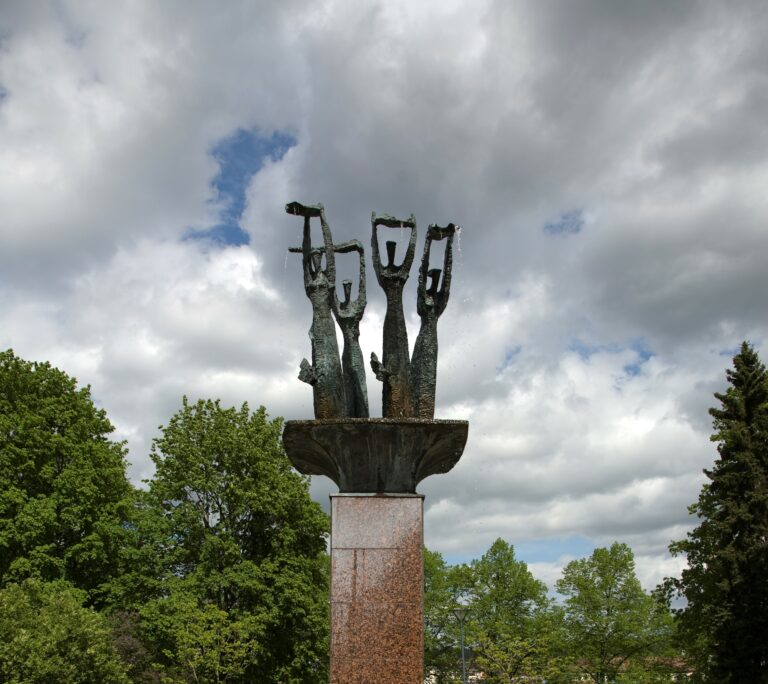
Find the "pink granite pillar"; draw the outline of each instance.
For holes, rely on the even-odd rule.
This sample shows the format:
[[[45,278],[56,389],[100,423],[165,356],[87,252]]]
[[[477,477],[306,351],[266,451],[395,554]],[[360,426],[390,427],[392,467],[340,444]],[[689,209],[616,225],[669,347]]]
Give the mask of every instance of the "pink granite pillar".
[[[331,538],[331,684],[423,684],[423,496],[416,494],[331,494],[332,531]]]

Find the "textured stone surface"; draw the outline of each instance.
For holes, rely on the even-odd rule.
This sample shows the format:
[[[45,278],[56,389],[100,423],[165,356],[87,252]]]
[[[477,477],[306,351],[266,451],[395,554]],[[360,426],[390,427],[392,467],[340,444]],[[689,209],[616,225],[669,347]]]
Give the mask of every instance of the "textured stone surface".
[[[381,496],[333,495],[332,499],[331,576],[331,684],[423,684],[423,499],[420,495]]]
[[[338,485],[342,493],[415,493],[417,484],[427,476],[448,472],[459,459],[465,446],[468,432],[468,423],[463,421],[405,419],[343,419],[339,420],[289,421],[285,424],[283,439],[286,452],[293,465],[303,474],[328,476]]]

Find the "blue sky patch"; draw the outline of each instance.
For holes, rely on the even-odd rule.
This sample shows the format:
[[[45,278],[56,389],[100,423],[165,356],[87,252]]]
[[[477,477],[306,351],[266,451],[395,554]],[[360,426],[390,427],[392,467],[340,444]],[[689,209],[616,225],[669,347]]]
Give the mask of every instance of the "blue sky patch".
[[[544,226],[544,232],[549,235],[561,235],[578,234],[583,229],[584,225],[583,211],[579,209],[569,211],[560,215],[558,219],[554,221],[548,221]]]
[[[268,137],[259,135],[258,131],[238,129],[231,135],[221,140],[212,148],[211,153],[219,166],[219,171],[211,183],[214,194],[212,201],[221,206],[218,223],[208,229],[189,231],[184,239],[206,239],[222,245],[241,245],[250,243],[249,235],[239,226],[245,206],[245,195],[248,184],[253,176],[261,169],[267,161],[279,161],[291,147],[296,145],[296,139],[286,133],[276,132]]]
[[[630,376],[636,376],[640,374],[643,365],[651,358],[655,355],[644,340],[637,340],[631,345],[631,349],[637,353],[637,360],[630,364],[625,365],[623,369],[626,374]]]
[[[511,366],[514,361],[519,355],[521,351],[521,347],[522,346],[518,345],[512,348],[508,348],[505,353],[505,356],[500,366],[496,368],[497,374],[503,373],[502,372]]]
[[[568,346],[568,350],[577,353],[582,360],[588,360],[594,353],[602,352],[617,353],[621,351],[621,347],[615,344],[597,345],[588,344],[577,338],[574,338]]]
[[[597,546],[592,541],[584,537],[577,536],[558,539],[539,539],[517,544],[515,548],[517,558],[528,563],[541,562],[552,563],[556,562],[563,556],[569,556],[575,558],[582,558],[590,555]]]
[[[569,351],[577,353],[581,359],[585,361],[589,360],[592,355],[603,352],[613,354],[618,354],[628,348],[614,343],[608,344],[588,344],[575,337],[570,343],[568,347]],[[636,339],[628,347],[636,353],[636,359],[623,367],[624,373],[629,376],[635,376],[640,374],[643,365],[655,354],[644,339]]]

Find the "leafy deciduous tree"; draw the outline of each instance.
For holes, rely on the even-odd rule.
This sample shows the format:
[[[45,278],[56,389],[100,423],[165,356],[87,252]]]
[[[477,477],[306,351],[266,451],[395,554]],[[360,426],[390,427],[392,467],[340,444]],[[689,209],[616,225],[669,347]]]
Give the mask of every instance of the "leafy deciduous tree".
[[[469,568],[463,565],[450,566],[446,563],[441,554],[424,549],[424,571],[425,583],[424,602],[425,624],[425,670],[434,680],[435,684],[444,684],[460,680],[460,629],[452,610],[465,600],[469,584]]]
[[[557,583],[557,591],[566,597],[565,604],[566,643],[575,667],[597,684],[617,681],[633,669],[643,672],[669,668],[673,632],[672,617],[665,605],[644,592],[636,576],[633,552],[626,544],[615,543],[609,548],[597,548],[589,558],[571,561],[564,569],[563,576]],[[634,682],[638,677],[626,679]]]
[[[467,656],[473,667],[483,673],[484,681],[494,684],[523,681],[539,681],[558,682],[563,668],[561,626],[561,610],[548,599],[546,586],[532,576],[525,563],[516,559],[513,547],[499,538],[481,558],[469,564],[448,566],[439,554],[425,550],[425,662],[427,671],[437,684],[461,681],[460,656],[460,627],[452,612],[453,608],[462,605],[467,609],[466,638]]]
[[[150,483],[149,498],[161,510],[170,534],[168,541],[170,593],[142,610],[164,653],[179,666],[197,671],[200,681],[249,681],[292,683],[323,682],[327,677],[328,619],[327,516],[308,496],[308,479],[293,472],[281,445],[282,420],[269,420],[263,407],[252,413],[245,404],[239,409],[221,407],[218,401],[200,401],[190,405],[185,398],[182,409],[173,416],[152,449],[157,471]],[[222,640],[207,644],[203,625],[216,623]],[[190,626],[186,633],[178,630],[177,618]],[[169,619],[164,624],[156,617],[163,615]]]
[[[527,677],[529,681],[554,680],[560,670],[560,659],[558,654],[559,630],[557,615],[548,598],[546,585],[533,577],[526,564],[516,559],[513,546],[498,538],[481,558],[470,563],[471,587],[469,594],[470,620],[468,631],[477,664],[490,684],[505,684],[518,681],[520,677]]]
[[[98,602],[106,582],[119,572],[119,551],[124,539],[124,524],[131,487],[125,476],[124,446],[107,439],[113,429],[104,411],[94,406],[88,387],[77,389],[77,381],[49,364],[23,361],[9,350],[0,353],[0,587],[32,576],[50,580],[62,578],[88,591],[92,602]]]
[[[0,681],[10,684],[48,684],[53,681],[62,684],[129,684],[125,665],[121,662],[114,648],[107,620],[93,609],[82,607],[87,595],[62,581],[44,582],[37,579],[29,579],[21,584],[10,584],[0,591]]]

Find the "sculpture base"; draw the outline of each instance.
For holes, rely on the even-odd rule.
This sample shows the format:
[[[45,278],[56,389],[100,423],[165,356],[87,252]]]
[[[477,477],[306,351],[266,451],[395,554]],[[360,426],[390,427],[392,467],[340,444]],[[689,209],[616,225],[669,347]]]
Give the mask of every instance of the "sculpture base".
[[[331,536],[331,684],[423,684],[423,496],[410,494],[393,495],[340,494],[331,496],[332,531]]]
[[[427,476],[448,472],[460,458],[467,440],[468,426],[467,421],[445,420],[358,418],[317,420],[294,420],[286,422],[283,437],[286,452],[294,467],[303,474],[328,476],[337,484],[341,493],[415,493],[417,484]]]

